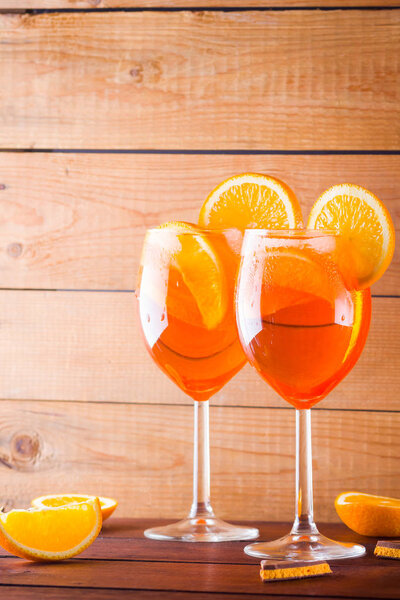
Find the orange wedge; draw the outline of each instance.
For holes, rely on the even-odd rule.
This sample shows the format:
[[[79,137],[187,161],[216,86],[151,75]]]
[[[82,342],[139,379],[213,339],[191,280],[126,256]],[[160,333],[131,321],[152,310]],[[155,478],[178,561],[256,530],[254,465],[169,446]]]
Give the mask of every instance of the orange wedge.
[[[158,228],[148,231],[146,238],[142,258],[142,278],[146,276],[146,264],[159,264],[160,278],[158,284],[154,279],[154,271],[152,271],[153,281],[147,282],[147,289],[151,288],[151,297],[161,306],[166,301],[168,312],[188,322],[197,322],[200,317],[205,327],[211,330],[218,326],[225,316],[228,306],[228,290],[226,278],[222,262],[206,235],[199,228],[192,224],[181,222],[168,222]],[[167,284],[168,290],[164,289]],[[167,271],[166,275],[163,270]]]
[[[255,228],[276,229],[299,228],[303,225],[301,209],[294,192],[283,182],[273,177],[267,175],[251,173],[246,173],[231,177],[220,184],[209,194],[201,209],[199,217],[199,224],[203,227],[219,229],[235,228],[243,231],[247,228]]]
[[[65,506],[67,504],[83,502],[94,498],[94,496],[83,494],[54,494],[52,495],[47,495],[41,496],[32,500],[31,505],[36,508],[40,508]],[[119,503],[111,498],[98,496],[101,509],[103,523],[113,513]]]
[[[344,492],[337,497],[335,501],[335,506],[337,513],[343,522],[351,529],[360,535],[371,536],[396,537],[400,536],[400,499],[373,495],[355,492]]]
[[[52,508],[20,510],[12,510],[7,513],[0,513],[0,545],[12,554],[26,559],[38,561],[57,561],[70,558],[82,552],[95,540],[99,533],[102,525],[102,518],[100,504],[98,498],[93,498],[83,502]]]
[[[271,248],[265,249],[267,259],[264,264],[268,266],[263,275],[263,284],[267,286],[271,293],[262,294],[261,303],[262,316],[275,313],[287,307],[310,302],[311,299],[321,298],[326,299],[327,305],[331,305],[331,311],[334,306],[336,297],[341,291],[341,279],[334,262],[307,248],[298,249],[294,247]],[[261,267],[255,259],[253,268],[257,269]]]
[[[360,288],[369,287],[381,277],[390,264],[394,251],[395,233],[393,223],[388,211],[379,199],[369,191],[357,185],[351,184],[339,184],[330,188],[323,193],[312,207],[308,221],[308,228],[315,229],[331,229],[339,231],[346,242],[346,255],[344,260],[351,266]]]

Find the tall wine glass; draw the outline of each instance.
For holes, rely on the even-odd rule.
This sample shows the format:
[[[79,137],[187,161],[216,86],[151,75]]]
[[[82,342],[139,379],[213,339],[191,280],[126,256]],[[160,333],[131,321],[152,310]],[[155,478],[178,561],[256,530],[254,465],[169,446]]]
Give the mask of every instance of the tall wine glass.
[[[275,541],[250,544],[244,549],[247,554],[264,558],[308,561],[354,557],[364,554],[365,550],[361,545],[335,542],[320,534],[313,518],[311,427],[311,407],[324,398],[348,373],[358,360],[366,340],[370,319],[370,290],[356,291],[352,283],[342,237],[333,232],[306,230],[268,231],[264,230],[246,230],[244,239],[237,287],[236,308],[239,336],[248,360],[281,397],[296,408],[296,514],[291,533]]]
[[[234,278],[238,262],[227,241],[228,236],[221,232],[207,231],[182,223],[172,226],[150,229],[145,238],[139,275],[138,291],[140,322],[146,346],[152,358],[164,373],[170,377],[179,388],[194,400],[194,454],[193,503],[187,518],[171,525],[145,530],[145,536],[156,539],[201,542],[255,539],[258,535],[258,530],[250,527],[241,527],[224,522],[215,516],[210,501],[209,426],[209,398],[223,387],[245,364],[246,360],[237,335],[234,311]]]

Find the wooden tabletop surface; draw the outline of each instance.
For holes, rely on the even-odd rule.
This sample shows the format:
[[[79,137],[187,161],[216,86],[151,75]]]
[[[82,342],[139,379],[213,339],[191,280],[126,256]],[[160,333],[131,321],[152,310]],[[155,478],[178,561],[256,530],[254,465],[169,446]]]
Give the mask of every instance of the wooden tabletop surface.
[[[258,596],[273,596],[275,600],[293,597],[311,597],[315,600],[339,598],[344,599],[357,598],[400,599],[400,561],[374,558],[373,551],[376,540],[355,535],[343,525],[329,524],[320,527],[323,533],[342,541],[358,541],[367,546],[367,555],[359,559],[331,562],[332,575],[293,581],[262,583],[259,577],[259,562],[243,553],[244,542],[205,544],[151,541],[143,537],[143,529],[150,525],[150,521],[113,518],[104,525],[102,533],[92,546],[77,558],[57,564],[39,564],[12,557],[3,550],[0,554],[0,592],[4,598],[25,599],[68,600],[79,597],[80,589],[84,590],[85,600],[144,599],[156,598],[162,600],[199,600],[230,597],[248,599]],[[287,532],[290,525],[283,523],[255,523],[260,529],[262,539],[273,539]],[[161,521],[151,521],[152,525]]]

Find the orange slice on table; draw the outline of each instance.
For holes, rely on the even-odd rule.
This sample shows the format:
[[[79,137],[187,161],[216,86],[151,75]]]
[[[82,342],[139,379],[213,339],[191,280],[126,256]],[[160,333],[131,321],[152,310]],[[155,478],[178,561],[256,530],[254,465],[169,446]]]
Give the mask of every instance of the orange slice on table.
[[[300,205],[293,191],[283,182],[278,179],[268,175],[250,173],[246,173],[231,177],[220,184],[209,194],[201,209],[199,217],[199,224],[203,227],[220,229],[235,228],[243,231],[247,228],[282,229],[303,227],[303,223]]]
[[[400,536],[400,499],[355,492],[344,492],[337,497],[335,501],[335,506],[337,513],[343,522],[351,529],[360,535],[371,536],[396,537]]]
[[[31,505],[36,508],[57,507],[64,506],[68,504],[83,502],[95,498],[95,496],[83,494],[53,494],[51,495],[46,495],[38,497],[31,501]],[[111,498],[98,496],[101,509],[103,523],[113,513],[119,503]]]
[[[158,264],[160,277],[157,284],[155,272],[151,270],[152,281],[147,281],[147,289],[151,288],[151,298],[161,305],[166,302],[169,313],[189,322],[195,322],[199,320],[199,315],[205,327],[210,330],[216,328],[224,318],[228,307],[228,288],[223,265],[211,242],[200,228],[192,224],[183,222],[168,222],[155,229],[149,231],[146,237],[142,259],[142,286],[143,279],[146,275],[146,264]]]
[[[33,508],[26,510],[12,510],[7,513],[0,513],[0,545],[12,554],[24,558],[37,561],[57,561],[70,558],[82,552],[95,540],[99,533],[102,525],[102,518],[100,504],[98,498],[93,498],[84,502],[71,504],[54,508]]]
[[[339,231],[346,243],[344,260],[353,272],[360,288],[368,288],[381,277],[390,264],[394,252],[395,232],[392,220],[388,211],[381,201],[372,193],[358,185],[350,184],[340,184],[331,187],[322,194],[312,207],[308,221],[308,228],[315,229],[330,229]]]

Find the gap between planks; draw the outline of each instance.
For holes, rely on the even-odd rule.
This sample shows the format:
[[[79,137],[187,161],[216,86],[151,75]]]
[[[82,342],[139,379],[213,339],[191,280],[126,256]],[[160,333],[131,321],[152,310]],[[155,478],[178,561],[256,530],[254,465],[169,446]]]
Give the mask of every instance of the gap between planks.
[[[211,407],[216,407],[224,409],[285,410],[293,411],[295,409],[288,403],[284,406],[275,406],[267,404],[260,405],[254,404],[222,404],[217,400],[210,399],[209,403]],[[335,408],[330,406],[326,407],[321,407],[317,405],[312,408],[313,414],[316,412],[363,413],[385,413],[396,414],[400,412],[400,409],[383,409],[377,408],[371,409],[359,408],[361,409],[351,408]],[[192,411],[193,409],[193,403],[189,400],[190,404],[167,402],[142,402],[138,401],[132,402],[135,406],[168,407],[185,407]],[[86,400],[46,398],[48,399],[40,399],[40,402],[52,404],[58,402],[65,404],[81,404],[85,405],[90,401]],[[102,406],[106,405],[125,406],[130,403],[122,401],[117,401],[109,400],[101,401],[91,400],[89,404]],[[18,398],[17,401],[26,403],[32,402],[32,399],[26,398]],[[15,401],[15,399],[5,398],[0,398],[0,404],[3,402]]]
[[[0,13],[23,14],[31,14],[35,15],[46,14],[71,13],[101,13],[160,12],[256,12],[271,12],[316,11],[328,12],[333,11],[369,11],[396,10],[400,9],[400,5],[371,5],[367,6],[355,5],[350,6],[336,5],[329,6],[323,5],[309,6],[305,5],[295,6],[218,6],[203,6],[193,3],[192,5],[186,6],[134,6],[79,8],[27,8],[13,9],[2,8],[0,3]]]
[[[134,289],[91,289],[69,288],[33,288],[1,287],[0,285],[0,291],[21,292],[56,292],[61,293],[65,292],[80,293],[117,293],[115,294],[126,293],[135,294],[136,290]],[[394,294],[371,294],[371,298],[394,299],[400,298],[400,295]]]
[[[223,150],[207,149],[169,149],[165,148],[153,149],[134,149],[122,148],[118,149],[108,148],[100,148],[96,149],[86,148],[9,148],[0,148],[0,153],[60,154],[100,154],[165,155],[228,155],[281,156],[390,156],[396,156],[400,155],[400,150],[391,149],[389,150],[375,150],[371,149],[359,150],[342,150],[338,149],[326,150],[322,149],[312,150],[306,150],[262,149],[258,150],[228,149]]]

